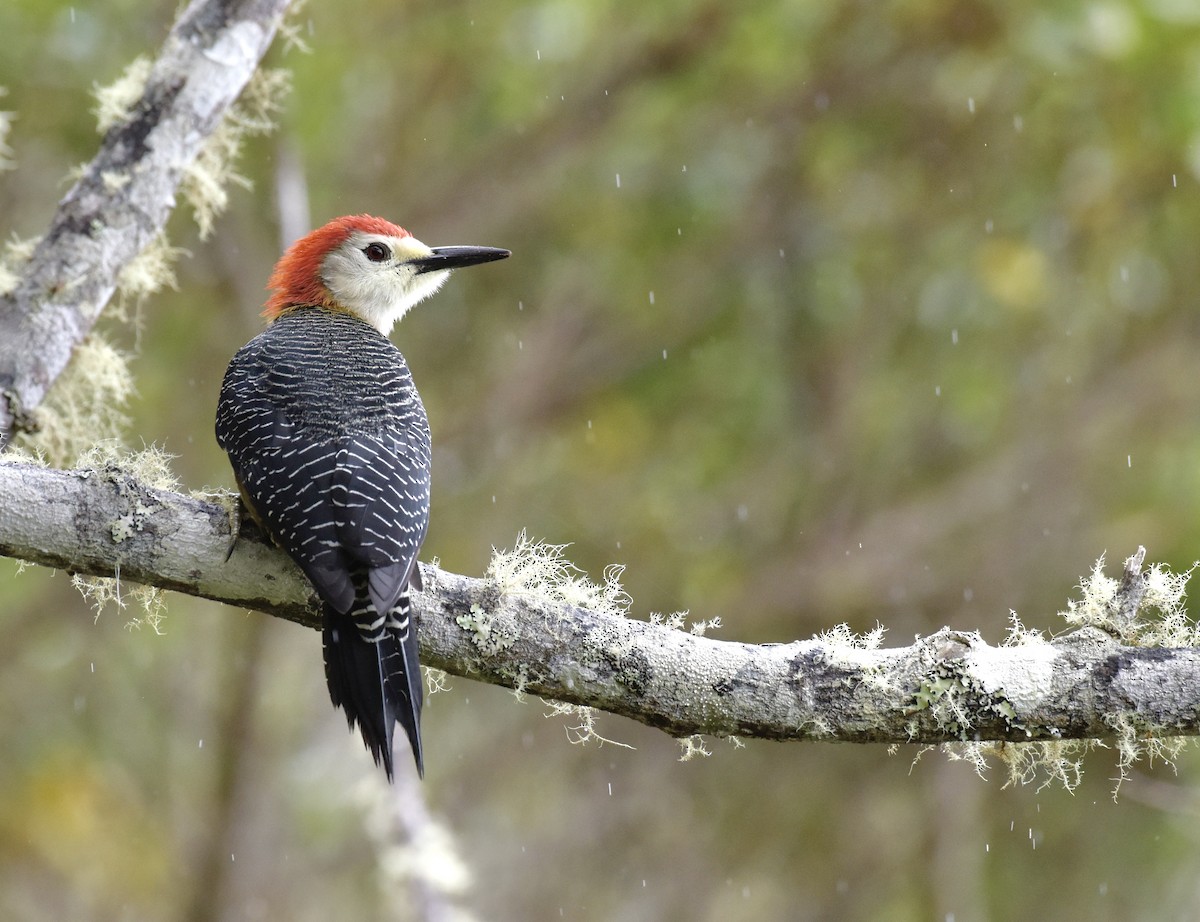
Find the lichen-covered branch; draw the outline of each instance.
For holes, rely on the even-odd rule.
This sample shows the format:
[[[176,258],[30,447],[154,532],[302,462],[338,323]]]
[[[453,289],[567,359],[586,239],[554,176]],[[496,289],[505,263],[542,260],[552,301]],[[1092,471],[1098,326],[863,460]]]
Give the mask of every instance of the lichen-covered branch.
[[[1136,617],[1126,604],[1135,593],[1144,599],[1155,586],[1135,554],[1103,605],[1115,618],[1112,630],[1087,625],[1050,642],[1028,631],[1008,645],[990,646],[977,634],[943,629],[906,647],[887,649],[843,630],[789,643],[757,645],[718,640],[560,601],[533,581],[512,580],[496,568],[486,578],[470,578],[423,565],[425,592],[415,595],[423,662],[457,674],[623,715],[679,736],[705,734],[786,740],[817,739],[857,742],[1049,741],[1114,737],[1141,728],[1168,736],[1200,733],[1200,649],[1141,646],[1123,640]],[[247,521],[231,552],[232,496],[196,497],[148,487],[120,469],[61,471],[22,464],[0,462],[0,554],[89,575],[114,576],[262,611],[314,628],[319,624],[310,588],[294,565]]]
[[[17,285],[0,296],[0,449],[16,431],[37,430],[36,408],[91,328],[117,286],[120,272],[160,234],[172,209],[180,183],[254,73],[271,42],[289,0],[192,0],[172,29],[158,58],[145,70],[143,86],[126,103],[104,117],[111,122],[98,153],[62,201],[48,229],[18,273]]]

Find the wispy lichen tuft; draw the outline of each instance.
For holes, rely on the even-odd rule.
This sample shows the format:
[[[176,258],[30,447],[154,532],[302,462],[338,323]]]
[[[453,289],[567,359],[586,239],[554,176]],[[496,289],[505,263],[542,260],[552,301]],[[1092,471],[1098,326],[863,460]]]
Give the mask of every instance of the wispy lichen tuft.
[[[1118,756],[1118,775],[1112,792],[1115,800],[1133,765],[1145,758],[1152,767],[1155,761],[1161,761],[1175,770],[1179,755],[1194,742],[1194,738],[1162,735],[1163,728],[1149,725],[1142,719],[1130,714],[1119,714],[1108,717],[1106,722],[1112,727],[1116,735]]]
[[[0,257],[0,295],[8,294],[14,290],[20,281],[20,269],[30,258],[39,239],[38,237],[22,239],[14,237],[5,245],[4,250]]]
[[[950,761],[968,761],[980,777],[985,779],[993,757],[1004,766],[1007,774],[1003,787],[1037,784],[1037,791],[1056,784],[1073,793],[1082,781],[1084,756],[1099,742],[1092,740],[1060,740],[1028,742],[975,742],[946,744],[940,747]]]
[[[206,239],[211,234],[215,220],[228,206],[227,185],[231,183],[248,189],[251,184],[248,178],[238,173],[234,165],[240,153],[242,144],[247,136],[270,133],[275,127],[274,119],[290,89],[290,72],[282,69],[261,69],[256,72],[239,99],[228,111],[222,123],[211,136],[203,149],[187,170],[180,187],[181,192],[191,207],[202,239]]]
[[[143,485],[156,489],[176,491],[182,486],[171,467],[171,461],[176,457],[157,445],[152,444],[139,451],[129,451],[116,439],[98,441],[80,453],[73,466],[82,470],[102,470],[108,468],[116,468],[126,473]]]
[[[141,99],[154,63],[148,57],[140,56],[133,60],[120,77],[114,82],[106,86],[94,85],[93,92],[96,103],[93,112],[97,120],[98,130],[103,133],[128,119],[135,104]]]
[[[136,583],[123,585],[118,571],[114,577],[85,576],[77,574],[72,576],[72,584],[92,607],[97,620],[109,607],[128,613],[132,604],[139,613],[130,615],[126,623],[129,629],[149,628],[157,634],[162,634],[166,611],[164,591],[158,588]]]
[[[566,604],[614,616],[625,616],[631,600],[621,587],[620,578],[624,569],[622,565],[611,565],[605,569],[603,583],[597,584],[562,555],[567,545],[553,545],[532,540],[522,531],[511,551],[494,550],[486,575],[497,582],[501,593],[515,593],[537,596],[548,602]]]
[[[136,305],[165,288],[178,289],[173,265],[180,255],[186,254],[185,250],[170,245],[164,233],[160,232],[140,253],[126,264],[117,277],[117,302],[109,312],[119,320],[129,320],[128,304]]]
[[[311,49],[302,35],[304,29],[311,29],[311,20],[300,15],[307,4],[307,0],[297,0],[291,3],[285,15],[278,28],[278,35],[282,40],[285,53],[294,50],[303,53],[309,53]]]
[[[709,757],[712,753],[706,748],[703,736],[698,734],[682,738],[677,741],[681,747],[681,753],[679,761],[690,761],[699,757]]]
[[[135,389],[125,356],[100,335],[93,333],[76,348],[71,360],[36,412],[40,428],[38,432],[20,436],[23,445],[41,453],[56,467],[70,466],[85,451],[99,441],[118,438],[129,421],[125,413],[126,401]]]
[[[597,721],[596,710],[591,707],[550,700],[543,700],[549,710],[545,716],[573,719],[575,723],[566,727],[568,740],[574,745],[585,745],[594,742],[600,745],[608,744],[632,750],[633,746],[604,737],[597,730]]]
[[[562,604],[574,606],[610,616],[624,617],[631,601],[619,582],[624,566],[612,565],[605,568],[603,583],[597,584],[562,555],[567,545],[553,545],[532,540],[522,531],[510,551],[495,550],[485,576],[495,581],[502,594],[519,594],[534,597],[552,605]],[[554,701],[545,701],[550,710],[547,716],[569,717],[576,722],[565,729],[572,744],[605,743],[631,748],[625,744],[605,738],[596,731],[596,713],[592,708]],[[518,696],[523,693],[524,677],[518,676]],[[478,630],[478,623],[469,623],[462,626]]]
[[[1101,556],[1089,576],[1080,583],[1082,598],[1068,601],[1068,608],[1059,615],[1073,626],[1091,626],[1105,631],[1132,645],[1148,647],[1200,646],[1200,627],[1188,617],[1185,606],[1186,586],[1197,564],[1182,573],[1174,573],[1162,564],[1156,564],[1140,573],[1140,556],[1133,572],[1134,585],[1130,585],[1104,574],[1105,557]]]
[[[832,628],[817,634],[815,640],[836,649],[859,651],[872,651],[880,648],[887,629],[877,623],[875,628],[864,634],[858,634],[852,631],[846,623],[841,623]]]

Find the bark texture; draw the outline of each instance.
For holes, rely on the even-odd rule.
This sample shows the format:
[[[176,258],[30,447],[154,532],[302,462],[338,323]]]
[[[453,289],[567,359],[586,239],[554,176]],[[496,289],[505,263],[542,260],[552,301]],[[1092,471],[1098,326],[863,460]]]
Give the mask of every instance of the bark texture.
[[[413,595],[423,663],[448,672],[630,717],[676,736],[705,734],[785,740],[818,739],[852,742],[922,743],[1110,738],[1132,726],[1165,735],[1196,735],[1200,728],[1200,649],[1131,646],[1096,628],[1083,628],[1056,638],[996,648],[976,634],[943,629],[902,648],[874,649],[839,636],[756,645],[710,639],[669,627],[565,605],[532,592],[507,590],[494,579],[466,577],[423,565],[425,591]],[[320,626],[316,597],[298,569],[247,520],[230,553],[236,504],[232,494],[198,497],[150,488],[116,467],[90,471],[64,471],[0,462],[0,554],[85,574],[114,576],[258,610],[313,628]],[[1118,608],[1144,592],[1140,554],[1127,561]]]

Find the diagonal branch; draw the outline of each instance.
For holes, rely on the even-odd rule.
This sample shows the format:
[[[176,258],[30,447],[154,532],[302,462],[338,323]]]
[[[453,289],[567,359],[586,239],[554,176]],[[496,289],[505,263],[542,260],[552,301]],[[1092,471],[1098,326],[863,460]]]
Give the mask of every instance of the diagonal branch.
[[[1083,628],[1049,642],[1034,639],[1015,646],[991,647],[976,634],[943,629],[906,647],[881,650],[835,633],[811,640],[758,645],[712,640],[669,627],[569,606],[529,591],[506,590],[494,578],[474,579],[423,565],[425,591],[414,598],[424,663],[453,673],[623,715],[681,737],[699,733],[784,740],[817,739],[858,742],[1016,741],[1109,738],[1132,727],[1173,735],[1200,734],[1200,649],[1127,646],[1096,628]],[[311,590],[295,566],[248,523],[230,556],[232,495],[200,498],[148,487],[121,470],[64,471],[0,462],[0,554],[81,573],[122,578],[262,611],[312,627],[318,626]],[[1140,557],[1128,561],[1123,593],[1139,592]]]
[[[172,29],[139,98],[120,122],[107,131],[98,153],[63,200],[12,291],[0,296],[0,449],[16,431],[37,429],[33,413],[67,364],[76,345],[88,334],[116,287],[121,270],[162,232],[182,178],[254,73],[271,42],[289,0],[192,0]]]

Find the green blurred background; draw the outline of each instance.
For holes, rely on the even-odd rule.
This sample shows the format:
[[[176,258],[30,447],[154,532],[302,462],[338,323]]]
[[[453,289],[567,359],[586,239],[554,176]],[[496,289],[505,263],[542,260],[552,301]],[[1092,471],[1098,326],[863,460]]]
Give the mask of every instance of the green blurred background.
[[[457,276],[395,331],[422,390],[434,430],[434,502],[426,557],[473,576],[521,531],[557,544],[593,576],[619,561],[637,618],[686,608],[695,620],[721,616],[723,639],[786,642],[845,621],[858,631],[883,623],[896,645],[946,624],[1001,640],[1011,611],[1046,631],[1096,557],[1135,551],[1184,569],[1200,554],[1200,246],[1200,8],[1192,0],[620,3],[577,0],[378,3],[312,0],[295,20],[312,53],[272,51],[295,79],[277,134],[249,141],[239,167],[251,179],[204,242],[184,208],[171,221],[179,285],[143,305],[138,332],[108,328],[136,357],[130,445],[162,444],[188,488],[232,485],[211,431],[216,394],[227,358],[258,329],[264,281],[281,247],[280,201],[314,222],[361,210],[393,218],[428,243],[508,246],[512,260]],[[500,689],[457,678],[425,710],[428,778],[419,789],[474,879],[458,904],[486,919],[1192,919],[1200,893],[1200,833],[1194,752],[1171,770],[1139,766],[1113,803],[1114,753],[1091,754],[1079,790],[1007,788],[939,755],[853,746],[708,743],[713,756],[681,764],[675,741],[616,717],[601,717],[599,732],[636,748],[569,745],[566,721]],[[326,698],[317,635],[260,615],[172,596],[162,635],[126,629],[129,612],[92,613],[63,575],[0,564],[0,917],[7,919],[376,919],[429,917],[396,877],[398,856],[365,821],[379,777]],[[135,55],[157,52],[177,3],[123,0],[86,5],[10,0],[0,6],[0,106],[18,113],[9,141],[18,171],[0,175],[2,231],[24,237],[42,232],[73,168],[96,150],[91,87],[113,81]]]

